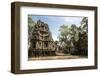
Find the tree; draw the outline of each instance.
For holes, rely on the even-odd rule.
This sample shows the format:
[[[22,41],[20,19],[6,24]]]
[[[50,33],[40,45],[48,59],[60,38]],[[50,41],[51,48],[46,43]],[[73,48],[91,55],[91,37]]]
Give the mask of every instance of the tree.
[[[32,19],[31,16],[28,16],[28,47],[30,47],[30,39],[32,35],[33,30],[34,32],[34,27],[35,23]]]
[[[71,48],[76,46],[76,42],[77,42],[79,38],[78,35],[78,27],[74,24],[70,25],[72,26],[66,25],[62,25],[59,30],[60,31],[59,40],[61,44],[61,48],[62,47],[66,50],[67,49],[70,53]]]
[[[88,18],[86,17],[84,17],[81,22],[81,23],[82,33],[83,31],[88,32]]]
[[[75,46],[77,41],[78,41],[79,37],[78,36],[78,27],[74,24],[72,24],[70,29],[71,33],[70,31],[71,35],[71,40],[74,46]]]
[[[58,38],[59,38],[60,43],[62,47],[66,47],[68,43],[68,42],[70,39],[69,35],[70,36],[69,32],[70,34],[69,30],[70,32],[68,25],[62,25],[59,30],[60,32],[60,34]]]
[[[81,26],[79,28],[79,34],[78,47],[79,53],[83,55],[87,55],[88,53],[88,18],[86,17],[84,17],[81,22]]]
[[[73,54],[78,54],[87,55],[87,48],[88,44],[87,46],[88,40],[87,41],[88,27],[88,18],[87,17],[83,17],[82,21],[81,22],[81,26],[79,26],[79,27],[74,24],[70,25],[62,25],[59,30],[60,33],[58,39],[59,37],[59,41],[62,48],[63,47],[65,51],[68,47],[68,50],[71,54],[71,51],[75,53]],[[75,50],[70,50],[73,49]]]
[[[31,16],[28,16],[28,34],[31,35],[31,34],[34,29],[35,22],[32,20]]]

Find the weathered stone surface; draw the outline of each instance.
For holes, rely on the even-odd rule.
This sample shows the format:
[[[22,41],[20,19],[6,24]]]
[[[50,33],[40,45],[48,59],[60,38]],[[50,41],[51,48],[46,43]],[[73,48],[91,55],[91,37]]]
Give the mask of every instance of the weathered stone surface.
[[[34,30],[31,37],[30,38],[30,43],[29,52],[29,56],[31,56],[37,54],[40,56],[41,54],[45,55],[46,54],[51,55],[49,54],[50,52],[53,56],[56,49],[58,49],[57,46],[52,37],[52,35],[48,26],[49,25],[45,23],[40,20],[38,20],[34,27]]]

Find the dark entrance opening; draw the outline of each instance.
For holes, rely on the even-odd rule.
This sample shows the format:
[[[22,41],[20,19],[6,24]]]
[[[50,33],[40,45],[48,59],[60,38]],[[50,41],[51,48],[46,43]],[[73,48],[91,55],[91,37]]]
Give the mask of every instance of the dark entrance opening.
[[[36,42],[33,42],[33,48],[36,48]]]
[[[46,41],[44,44],[45,47],[48,47],[48,43]]]

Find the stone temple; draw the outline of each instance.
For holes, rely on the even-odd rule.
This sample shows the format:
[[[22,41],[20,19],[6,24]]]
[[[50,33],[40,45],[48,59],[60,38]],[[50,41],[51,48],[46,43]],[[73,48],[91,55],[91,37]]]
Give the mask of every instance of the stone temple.
[[[58,46],[54,41],[52,37],[52,35],[48,26],[49,25],[45,23],[40,20],[39,20],[35,23],[34,27],[34,31],[32,32],[32,36],[30,38],[30,45],[28,49],[28,54],[29,52],[28,56],[30,57],[35,56],[35,57],[40,56],[46,56],[55,55],[55,49],[57,52]]]

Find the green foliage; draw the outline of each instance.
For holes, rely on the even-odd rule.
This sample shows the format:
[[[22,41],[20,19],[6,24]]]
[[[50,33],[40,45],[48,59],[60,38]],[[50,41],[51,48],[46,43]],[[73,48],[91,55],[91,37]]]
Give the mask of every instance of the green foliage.
[[[32,19],[31,16],[28,16],[28,45],[30,48],[30,39],[32,36],[32,32],[34,31],[34,27],[35,23]]]
[[[81,22],[82,29],[82,33],[83,31],[88,32],[88,18],[86,17],[84,17]]]
[[[69,41],[70,41],[70,36],[72,36],[70,35],[70,29],[69,28],[68,25],[62,25],[59,30],[60,31],[60,34],[58,38],[59,38],[59,40],[61,44],[63,47],[66,47],[67,46],[67,43],[68,45],[70,44]],[[68,44],[69,43],[69,44]]]
[[[59,39],[60,45],[63,46],[64,50],[65,49],[69,48],[69,52],[70,50],[73,46],[75,51],[75,49],[79,51],[80,48],[81,50],[84,46],[84,51],[88,50],[87,49],[87,42],[88,44],[87,40],[88,26],[88,18],[86,17],[84,17],[81,22],[81,26],[79,26],[79,27],[74,24],[69,25],[65,24],[67,25],[62,25],[59,30],[60,33],[58,37]],[[80,43],[83,42],[85,43]]]
[[[63,45],[66,47],[67,46],[72,46],[74,43],[74,41],[78,41],[79,37],[78,39],[78,27],[74,24],[70,25],[72,26],[68,25],[62,25],[59,30],[60,32],[59,38],[58,36],[60,42],[64,44]],[[70,26],[70,27],[69,28],[69,26]]]
[[[32,19],[31,16],[28,16],[28,34],[31,35],[34,30],[34,27],[35,23]]]
[[[70,29],[72,38],[71,39],[75,41],[78,41],[79,37],[78,39],[78,31],[79,33],[78,28],[75,24],[72,24]]]

